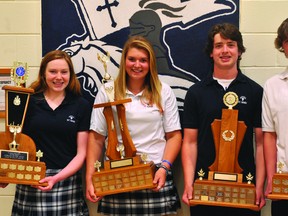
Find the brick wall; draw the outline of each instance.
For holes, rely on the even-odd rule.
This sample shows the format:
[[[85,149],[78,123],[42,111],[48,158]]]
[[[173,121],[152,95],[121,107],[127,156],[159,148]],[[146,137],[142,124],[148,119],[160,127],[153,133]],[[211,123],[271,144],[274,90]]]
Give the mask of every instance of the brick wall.
[[[288,0],[268,0],[264,1],[258,0],[242,0],[240,6],[240,29],[244,38],[244,43],[247,49],[246,53],[242,56],[241,66],[244,73],[262,85],[270,76],[283,70],[288,64],[283,55],[276,51],[273,45],[273,41],[275,37],[277,28],[280,24],[287,16]],[[36,78],[38,68],[41,58],[41,0],[0,0],[0,68],[11,67],[14,60],[29,62],[30,70],[30,81]],[[15,187],[15,185],[10,185],[4,189],[0,189],[0,203],[1,215],[8,216],[11,214],[11,209]],[[269,202],[262,212],[262,216],[269,216]],[[0,130],[4,131],[4,119],[0,119]],[[180,193],[183,179],[181,174],[178,182]],[[187,215],[188,210],[185,206],[179,215]],[[91,205],[91,215],[95,215],[95,205]]]

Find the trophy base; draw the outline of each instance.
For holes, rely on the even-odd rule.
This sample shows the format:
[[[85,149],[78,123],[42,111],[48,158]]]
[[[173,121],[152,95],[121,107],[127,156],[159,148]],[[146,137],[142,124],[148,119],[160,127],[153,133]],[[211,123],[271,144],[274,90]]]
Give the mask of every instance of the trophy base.
[[[271,200],[288,200],[288,194],[271,194],[267,195],[267,198]]]
[[[272,194],[270,194],[266,197],[269,199],[274,200],[288,200],[288,173],[277,173],[273,175],[272,184]]]
[[[23,184],[27,185],[44,186],[48,184],[44,183],[46,184],[40,184],[39,181],[40,180],[45,177],[46,173],[46,166],[44,162],[31,161],[17,160],[8,159],[0,158],[0,182],[2,183]]]
[[[111,169],[105,169],[98,172],[96,171],[93,175],[92,179],[96,196],[102,196],[120,193],[133,191],[145,189],[151,189],[157,187],[153,182],[154,175],[156,170],[156,166],[152,161],[146,164],[142,163],[139,163],[139,157],[137,156],[132,158],[134,163],[130,167],[130,165],[123,167]],[[106,161],[104,166],[107,167],[110,163],[112,162]]]
[[[260,211],[259,207],[255,203],[255,188],[253,184],[234,182],[213,181],[209,180],[196,180],[194,184],[194,188],[193,199],[189,200],[190,206],[199,205],[219,206],[226,207],[241,208],[245,208],[250,209],[256,211]]]
[[[215,206],[229,207],[234,208],[242,208],[249,209],[255,211],[260,211],[259,206],[250,204],[236,204],[227,202],[223,202],[209,201],[209,202],[194,200],[190,200],[190,206],[200,205]]]

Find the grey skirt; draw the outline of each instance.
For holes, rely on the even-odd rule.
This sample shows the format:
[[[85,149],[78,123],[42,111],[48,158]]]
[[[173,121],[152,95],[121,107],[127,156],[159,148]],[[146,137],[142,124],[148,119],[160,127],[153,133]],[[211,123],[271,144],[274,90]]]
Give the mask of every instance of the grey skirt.
[[[76,173],[76,174],[54,185],[53,189],[47,192],[43,192],[40,190],[32,187],[28,185],[17,185],[16,188],[15,197],[12,210],[12,216],[74,216],[89,215],[88,208],[84,199],[83,191],[82,186],[82,178],[81,173]],[[56,169],[47,169],[46,176],[52,176],[56,174],[62,170]]]

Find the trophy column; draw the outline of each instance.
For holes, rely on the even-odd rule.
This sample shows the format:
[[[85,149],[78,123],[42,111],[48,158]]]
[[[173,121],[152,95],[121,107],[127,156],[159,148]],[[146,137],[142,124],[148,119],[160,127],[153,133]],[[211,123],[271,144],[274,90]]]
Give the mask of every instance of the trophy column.
[[[228,109],[222,109],[222,113],[221,120],[215,119],[211,125],[212,132],[215,146],[215,160],[209,168],[208,180],[202,180],[205,174],[202,169],[198,173],[199,177],[194,184],[193,198],[190,202],[190,205],[204,205],[219,206],[241,208],[246,208],[254,210],[259,210],[258,206],[255,203],[255,195],[256,197],[255,187],[251,182],[254,177],[250,174],[246,177],[249,182],[245,183],[242,182],[243,177],[241,168],[238,162],[238,154],[247,128],[244,122],[238,120],[238,110],[231,109],[238,103],[238,96],[233,92],[227,92],[224,96],[223,101],[226,106],[228,106]]]
[[[30,96],[30,94],[35,91],[32,89],[21,87],[22,82],[20,82],[21,78],[25,74],[25,70],[21,65],[16,68],[13,68],[11,75],[14,79],[15,83],[18,83],[17,86],[4,86],[5,94],[5,117],[6,131],[0,133],[0,183],[7,183],[21,184],[34,185],[45,185],[43,184],[39,184],[39,180],[45,177],[46,168],[45,163],[39,161],[43,154],[39,149],[36,153],[36,147],[34,141],[28,136],[22,133],[22,129]]]

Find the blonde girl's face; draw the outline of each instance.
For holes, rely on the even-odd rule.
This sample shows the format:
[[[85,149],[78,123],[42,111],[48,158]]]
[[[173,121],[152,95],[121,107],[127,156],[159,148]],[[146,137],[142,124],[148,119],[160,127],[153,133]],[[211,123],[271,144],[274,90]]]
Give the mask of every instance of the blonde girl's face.
[[[149,56],[147,51],[143,49],[131,48],[130,48],[127,53],[125,61],[125,66],[126,72],[128,75],[130,81],[134,80],[137,81],[144,81],[146,76],[148,73],[150,68],[149,63]]]

